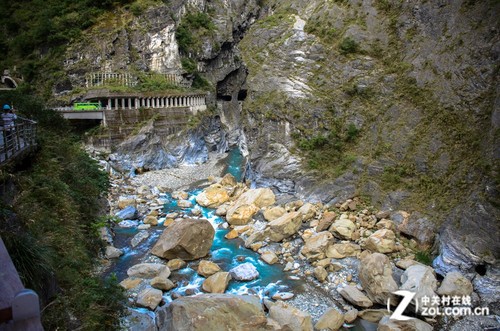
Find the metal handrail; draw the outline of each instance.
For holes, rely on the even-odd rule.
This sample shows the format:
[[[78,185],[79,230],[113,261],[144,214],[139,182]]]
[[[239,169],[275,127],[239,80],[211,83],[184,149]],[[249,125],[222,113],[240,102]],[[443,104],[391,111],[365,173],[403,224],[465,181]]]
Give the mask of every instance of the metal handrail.
[[[36,145],[37,129],[37,122],[35,121],[18,116],[13,126],[5,126],[0,121],[0,164],[7,162],[17,156],[23,151]]]

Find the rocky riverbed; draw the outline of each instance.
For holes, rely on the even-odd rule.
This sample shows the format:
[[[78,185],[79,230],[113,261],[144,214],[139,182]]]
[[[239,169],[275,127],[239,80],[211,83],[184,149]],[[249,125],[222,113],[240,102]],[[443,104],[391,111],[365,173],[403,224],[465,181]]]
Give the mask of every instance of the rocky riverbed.
[[[413,291],[417,299],[437,297],[470,297],[470,307],[480,306],[481,302],[470,280],[457,272],[449,272],[444,278],[437,276],[432,268],[424,263],[424,248],[416,239],[404,234],[410,215],[404,211],[382,211],[366,205],[357,196],[330,207],[297,199],[278,205],[279,197],[269,188],[251,188],[228,174],[222,177],[227,167],[220,155],[214,154],[206,164],[143,173],[129,179],[116,173],[112,177],[112,188],[109,196],[110,214],[115,216],[110,226],[101,229],[102,237],[108,244],[105,254],[105,273],[115,273],[128,295],[129,316],[123,319],[124,328],[135,330],[247,330],[251,328],[258,330],[337,330],[343,327],[355,330],[430,330],[444,328],[463,329],[463,323],[472,328],[499,325],[492,317],[475,317],[456,322],[449,317],[423,316],[422,306],[408,309],[407,314],[417,318],[407,321],[391,321],[386,306],[389,300],[393,311],[401,298],[392,293],[398,290]]]

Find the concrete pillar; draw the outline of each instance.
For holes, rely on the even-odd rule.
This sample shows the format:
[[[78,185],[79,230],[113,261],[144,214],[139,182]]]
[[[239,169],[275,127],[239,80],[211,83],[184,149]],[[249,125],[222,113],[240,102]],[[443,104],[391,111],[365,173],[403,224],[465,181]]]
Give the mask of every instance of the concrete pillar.
[[[125,106],[125,98],[122,98],[121,101],[121,108],[123,109],[127,108]]]
[[[135,98],[134,107],[136,109],[140,108],[138,107],[139,99],[140,98]]]
[[[128,109],[132,109],[132,99],[130,98],[128,98]]]
[[[118,99],[113,99],[115,107],[115,110],[118,109]]]
[[[111,100],[109,97],[108,100],[107,107],[105,107],[109,110],[111,110]]]

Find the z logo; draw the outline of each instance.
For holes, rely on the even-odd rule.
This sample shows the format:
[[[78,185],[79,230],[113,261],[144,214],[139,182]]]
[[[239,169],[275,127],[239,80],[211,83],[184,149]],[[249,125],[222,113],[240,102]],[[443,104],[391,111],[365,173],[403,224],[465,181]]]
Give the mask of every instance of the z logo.
[[[413,317],[409,317],[404,315],[403,314],[405,310],[408,306],[415,295],[417,293],[413,293],[409,291],[403,290],[399,290],[392,293],[401,296],[403,296],[403,299],[396,308],[394,312],[390,317],[390,319],[402,321],[405,321],[413,319]],[[389,312],[390,310],[390,298],[389,298],[387,304],[387,308]]]

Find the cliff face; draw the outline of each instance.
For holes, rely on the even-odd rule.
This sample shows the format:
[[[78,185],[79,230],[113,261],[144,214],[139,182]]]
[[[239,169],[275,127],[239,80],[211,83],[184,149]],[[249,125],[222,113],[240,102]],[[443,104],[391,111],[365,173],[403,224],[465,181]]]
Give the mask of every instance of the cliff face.
[[[266,177],[288,181],[284,189],[332,203],[344,195],[361,194],[370,196],[375,203],[394,209],[403,207],[415,211],[410,221],[416,224],[429,215],[414,232],[440,227],[440,256],[434,263],[439,273],[458,268],[472,276],[484,268],[489,279],[498,279],[498,262],[500,247],[496,239],[499,229],[498,193],[499,127],[498,60],[500,53],[498,15],[500,8],[495,2],[474,3],[463,1],[445,2],[345,1],[271,2],[268,16],[253,25],[241,43],[243,58],[248,67],[248,98],[243,107],[246,135],[254,166]],[[288,153],[302,146],[308,152],[298,153],[303,157],[300,167],[313,170],[299,172],[299,161]],[[356,133],[355,139],[342,139],[342,133],[349,138],[349,130]],[[277,154],[283,161],[270,166],[269,159],[278,159]],[[335,149],[329,139],[345,145]],[[330,158],[321,157],[316,153],[332,153]],[[481,282],[482,276],[478,274],[476,281]]]
[[[414,211],[409,222],[416,225],[408,232],[416,234],[424,230],[439,231],[440,254],[434,265],[440,273],[459,268],[485,289],[483,296],[486,301],[491,299],[491,284],[499,284],[499,223],[500,97],[498,83],[498,63],[500,52],[499,22],[500,5],[494,1],[428,1],[412,2],[359,0],[339,1],[267,1],[263,4],[256,1],[177,1],[147,9],[139,16],[115,13],[91,30],[84,39],[69,48],[66,66],[71,87],[81,84],[82,74],[95,70],[182,71],[182,58],[194,60],[197,70],[213,84],[208,98],[218,111],[209,129],[199,131],[211,149],[223,149],[229,144],[237,144],[249,154],[256,179],[274,186],[278,190],[329,203],[356,194],[367,196],[376,204],[394,210],[401,208]],[[214,26],[211,32],[197,35],[198,39],[188,54],[180,53],[175,34],[186,15],[194,12],[207,12]]]
[[[440,257],[434,262],[439,272],[459,268],[473,277],[479,268],[498,283],[498,262],[500,247],[496,239],[499,231],[498,191],[499,125],[498,60],[500,53],[498,16],[500,8],[495,2],[472,3],[467,1],[438,2],[356,1],[288,1],[271,3],[267,17],[254,24],[241,43],[243,58],[248,68],[248,98],[243,106],[245,131],[254,167],[272,183],[277,179],[286,184],[282,189],[295,191],[307,197],[333,203],[341,196],[361,194],[370,196],[374,203],[395,209],[403,207],[415,211],[410,222],[418,223],[429,214],[415,232],[440,227]],[[307,152],[300,153],[302,163],[289,154],[302,145]],[[355,140],[342,139],[354,126]],[[340,148],[324,148],[333,145],[328,139],[345,145]],[[270,164],[269,159],[280,160],[280,164]],[[330,165],[316,165],[317,160]],[[482,276],[477,274],[476,281],[481,282]],[[331,157],[322,157],[317,154],[325,153]]]

